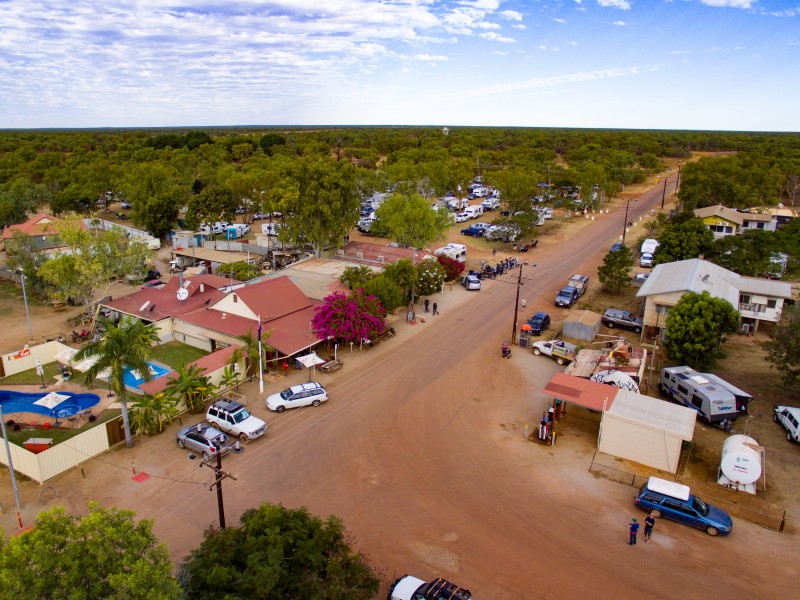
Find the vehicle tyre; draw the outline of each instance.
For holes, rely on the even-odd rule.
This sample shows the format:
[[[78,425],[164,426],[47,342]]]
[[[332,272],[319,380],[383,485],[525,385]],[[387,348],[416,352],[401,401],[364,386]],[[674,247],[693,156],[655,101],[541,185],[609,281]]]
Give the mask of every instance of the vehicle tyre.
[[[796,442],[795,441],[793,438],[791,432],[787,433],[787,440],[792,443]]]
[[[565,364],[565,360],[563,358],[559,357],[557,360],[557,364],[559,365],[563,365]]]
[[[277,407],[276,408],[276,412],[281,413],[285,411],[285,407],[283,406],[279,406]]]
[[[182,449],[186,448],[185,447],[185,443],[184,440],[180,439],[178,439],[177,442],[178,447]]]
[[[642,330],[641,327],[636,327],[634,330],[635,333],[641,333]]]
[[[613,329],[614,327],[615,326],[613,322],[607,322],[606,325],[609,329]]]
[[[537,356],[541,355],[541,350],[538,348],[534,348],[533,350],[533,354]]]
[[[204,462],[208,462],[210,458],[210,456],[208,452],[204,451],[202,453],[202,459]]]
[[[238,437],[239,441],[244,444],[248,443],[250,441],[249,438],[246,433],[241,433]]]
[[[712,526],[708,526],[704,529],[706,533],[711,536],[715,536],[719,535],[719,531],[716,527]]]
[[[650,512],[651,515],[655,518],[657,518],[661,517],[662,514],[660,510],[656,509],[652,509]]]
[[[773,413],[773,414],[772,418],[775,423],[778,423],[779,421],[779,419],[777,413]]]
[[[315,400],[312,402],[312,406],[314,407],[318,407],[320,405],[320,401],[319,400]]]

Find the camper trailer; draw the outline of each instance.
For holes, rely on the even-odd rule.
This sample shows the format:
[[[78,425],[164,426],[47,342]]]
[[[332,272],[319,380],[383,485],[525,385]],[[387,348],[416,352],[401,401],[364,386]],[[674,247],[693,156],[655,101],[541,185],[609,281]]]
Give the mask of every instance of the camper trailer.
[[[659,384],[659,391],[673,401],[695,409],[703,420],[718,426],[723,426],[735,420],[738,416],[736,396],[732,392],[706,376],[686,366],[675,366],[662,369]]]
[[[463,262],[466,258],[467,250],[466,246],[462,244],[450,243],[443,247],[439,248],[434,251],[434,254],[438,256],[443,255],[449,258]]]

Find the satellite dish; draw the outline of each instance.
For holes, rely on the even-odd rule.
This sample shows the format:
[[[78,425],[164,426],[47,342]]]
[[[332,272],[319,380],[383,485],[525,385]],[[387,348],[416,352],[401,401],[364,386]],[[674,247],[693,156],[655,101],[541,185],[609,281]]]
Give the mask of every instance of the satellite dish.
[[[180,288],[177,292],[177,299],[180,301],[186,300],[188,298],[189,294],[188,290],[184,288]]]
[[[149,306],[150,302],[148,299],[140,308],[139,311],[142,312]]]

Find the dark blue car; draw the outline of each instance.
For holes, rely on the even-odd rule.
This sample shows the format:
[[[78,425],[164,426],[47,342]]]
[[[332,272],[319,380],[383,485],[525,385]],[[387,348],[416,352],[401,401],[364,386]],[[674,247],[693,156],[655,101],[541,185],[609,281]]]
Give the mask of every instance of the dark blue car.
[[[532,335],[541,335],[544,330],[549,328],[551,319],[547,313],[541,312],[537,312],[527,322],[531,329]]]

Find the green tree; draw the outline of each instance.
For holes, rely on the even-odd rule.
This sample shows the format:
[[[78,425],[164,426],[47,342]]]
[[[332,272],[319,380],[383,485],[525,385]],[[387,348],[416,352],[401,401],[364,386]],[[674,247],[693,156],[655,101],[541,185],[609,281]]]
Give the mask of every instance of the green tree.
[[[349,266],[344,269],[340,277],[340,282],[352,291],[359,289],[364,289],[367,283],[378,275],[374,270],[364,265],[358,266]]]
[[[631,285],[630,272],[633,265],[633,258],[632,253],[629,247],[623,244],[620,249],[606,254],[603,261],[603,265],[598,268],[598,278],[605,289],[618,293]]]
[[[210,224],[220,221],[227,221],[231,222],[235,219],[237,206],[237,202],[232,193],[226,188],[216,186],[204,188],[201,192],[190,199],[187,206],[187,225],[195,230],[203,222]]]
[[[363,289],[365,294],[374,296],[378,299],[385,310],[390,312],[405,305],[402,292],[398,286],[384,275],[382,274],[370,279],[364,284]]]
[[[258,337],[250,332],[246,332],[238,338],[243,345],[236,349],[231,357],[231,362],[239,362],[243,356],[247,356],[247,362],[245,368],[245,373],[248,378],[258,374],[259,356],[259,342]],[[274,348],[270,346],[266,343],[273,331],[269,330],[261,333],[261,340],[262,352],[266,353],[270,352],[274,352]]]
[[[403,295],[404,303],[408,303],[411,300],[418,283],[419,272],[409,259],[400,259],[389,265],[384,268],[384,276],[398,286]]]
[[[379,581],[364,556],[351,550],[342,521],[333,515],[324,521],[309,514],[307,508],[293,509],[265,504],[258,508],[245,511],[240,520],[241,526],[207,530],[202,544],[193,551],[180,567],[179,577],[186,596],[198,600],[292,599],[307,600],[322,598],[349,600],[370,599],[378,592]]]
[[[108,382],[110,389],[114,392],[121,407],[126,443],[129,448],[133,446],[128,411],[128,392],[124,381],[125,367],[140,373],[144,381],[151,381],[152,375],[147,360],[151,357],[151,347],[159,342],[157,331],[155,326],[130,317],[123,317],[118,324],[104,317],[98,317],[98,329],[102,328],[103,332],[99,339],[91,342],[79,350],[73,360],[77,363],[92,357],[95,361],[85,374],[85,381],[91,385],[102,371],[108,370]]]
[[[285,146],[286,142],[285,137],[275,133],[267,133],[260,139],[259,144],[265,154],[272,156],[274,146]]]
[[[713,297],[706,291],[700,294],[693,292],[685,293],[675,307],[668,312],[666,324],[665,348],[671,359],[699,370],[710,369],[721,354],[721,346],[725,334],[736,332],[739,320],[739,313],[727,300]]]
[[[443,286],[445,279],[445,269],[436,259],[429,259],[423,260],[417,265],[418,275],[418,283],[417,290],[420,296],[428,296],[442,291]]]
[[[682,223],[668,225],[658,239],[659,245],[654,256],[654,265],[690,259],[704,254],[712,248],[714,241],[714,235],[699,218],[692,218]]]
[[[272,190],[278,209],[286,215],[286,227],[281,227],[278,239],[295,244],[310,243],[318,254],[326,247],[338,248],[343,244],[344,238],[356,223],[361,201],[357,193],[356,175],[353,167],[345,161],[336,162],[328,158],[311,157],[285,163],[283,168],[284,180]]]
[[[800,306],[795,305],[784,308],[780,321],[776,323],[770,336],[770,340],[763,343],[768,355],[768,360],[782,375],[783,381],[788,385],[793,385],[800,382]]]
[[[176,368],[178,379],[170,378],[166,385],[165,392],[177,401],[184,400],[188,411],[193,414],[197,414],[203,411],[205,404],[213,395],[216,390],[216,386],[210,382],[209,376],[203,374],[204,369],[200,369],[195,365],[183,365]]]
[[[67,514],[63,507],[58,506],[39,514],[33,528],[21,535],[11,538],[0,549],[0,586],[3,598],[45,598],[54,600],[81,599],[169,600],[182,598],[181,590],[171,573],[172,565],[166,548],[152,533],[152,520],[134,520],[135,512],[113,508],[107,509],[90,502],[88,515],[80,517]]]
[[[443,239],[452,222],[447,210],[443,208],[432,210],[430,201],[417,194],[412,194],[407,196],[400,194],[392,194],[380,206],[375,212],[376,218],[371,227],[371,233],[378,236],[387,238],[402,246],[420,248],[430,244],[436,240]]]
[[[133,432],[144,435],[154,435],[162,432],[178,416],[177,399],[160,391],[156,395],[144,394],[132,400],[131,409],[131,427]]]

